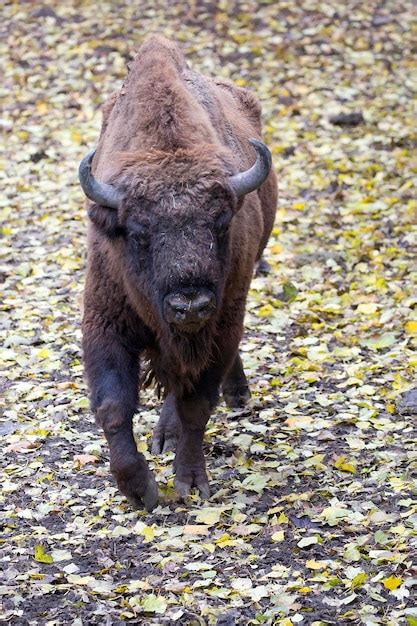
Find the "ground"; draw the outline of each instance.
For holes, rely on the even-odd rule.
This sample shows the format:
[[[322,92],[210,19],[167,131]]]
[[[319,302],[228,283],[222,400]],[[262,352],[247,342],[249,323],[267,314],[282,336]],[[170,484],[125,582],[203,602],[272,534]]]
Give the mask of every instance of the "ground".
[[[2,155],[0,159],[2,243],[2,371],[0,387],[6,403],[0,425],[4,451],[1,490],[2,624],[240,624],[362,624],[417,625],[415,599],[416,501],[412,483],[416,476],[415,413],[416,321],[416,129],[415,18],[412,1],[365,2],[328,0],[169,3],[120,0],[112,2],[7,2],[2,9]],[[176,500],[172,488],[172,453],[153,458],[147,449],[161,403],[151,392],[143,396],[135,423],[138,446],[149,459],[161,489],[162,503],[152,514],[133,512],[117,490],[109,472],[107,446],[89,411],[80,350],[80,319],[86,252],[86,217],[76,173],[79,160],[96,144],[100,121],[99,104],[121,84],[134,49],[150,31],[179,40],[193,66],[209,74],[220,74],[254,90],[263,103],[266,142],[272,150],[280,188],[278,215],[266,256],[272,272],[256,277],[251,286],[242,354],[254,397],[246,410],[233,412],[220,405],[206,432],[206,456],[214,494],[209,502]]]

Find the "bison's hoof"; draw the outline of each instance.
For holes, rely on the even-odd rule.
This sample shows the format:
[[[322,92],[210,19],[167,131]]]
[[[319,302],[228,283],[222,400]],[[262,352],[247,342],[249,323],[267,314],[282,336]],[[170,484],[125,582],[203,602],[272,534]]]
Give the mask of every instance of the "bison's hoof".
[[[122,464],[119,462],[117,466],[112,466],[111,470],[115,478],[120,491],[124,494],[134,509],[142,509],[143,505],[149,513],[158,504],[158,489],[157,484],[153,475],[148,468],[145,460],[139,453],[136,458]]]
[[[240,408],[244,407],[251,397],[249,387],[243,386],[236,389],[232,390],[231,389],[223,390],[223,395],[226,405],[230,408]]]
[[[152,449],[151,447],[152,454],[160,454],[166,452],[173,451],[177,450],[176,449],[178,438],[178,433],[163,427],[158,424],[154,431],[152,441]]]
[[[149,480],[144,494],[142,498],[143,503],[147,511],[150,512],[157,506],[159,498],[158,487],[156,482],[152,474],[150,474]]]
[[[199,492],[201,499],[210,499],[210,488],[205,470],[199,468],[194,470],[188,467],[187,470],[177,471],[174,483],[174,488],[177,494],[182,498],[183,498],[191,494],[191,489],[196,488]]]
[[[139,510],[144,507],[149,513],[157,506],[159,498],[158,487],[156,482],[152,474],[150,474],[148,479],[148,483],[145,490],[143,494],[133,493],[130,489],[129,492],[125,492],[126,497],[132,506],[134,510]]]

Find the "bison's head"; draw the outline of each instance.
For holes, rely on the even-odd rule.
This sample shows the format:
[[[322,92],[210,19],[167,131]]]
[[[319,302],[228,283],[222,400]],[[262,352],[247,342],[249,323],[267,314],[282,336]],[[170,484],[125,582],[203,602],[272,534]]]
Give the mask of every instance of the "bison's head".
[[[195,334],[215,317],[221,301],[229,257],[229,229],[233,217],[242,203],[243,196],[259,187],[267,177],[271,166],[271,154],[264,144],[256,140],[250,140],[257,152],[256,162],[249,170],[229,176],[224,162],[218,155],[214,158],[200,149],[179,151],[173,154],[153,152],[141,155],[133,154],[123,156],[121,169],[113,184],[99,183],[90,171],[94,152],[86,156],[80,166],[80,181],[85,193],[94,203],[90,209],[90,218],[108,236],[123,255],[130,285],[134,284],[141,295],[147,298],[172,332],[179,334]]]

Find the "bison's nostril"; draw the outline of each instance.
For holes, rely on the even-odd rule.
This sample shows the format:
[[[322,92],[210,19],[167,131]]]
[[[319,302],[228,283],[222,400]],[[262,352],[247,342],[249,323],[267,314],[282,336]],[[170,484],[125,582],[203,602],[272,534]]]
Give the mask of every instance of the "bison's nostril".
[[[208,319],[211,315],[214,309],[209,303],[196,307],[195,312],[198,317],[198,318],[203,320]]]
[[[175,311],[174,309],[175,320],[180,321],[181,321],[185,320],[186,316],[186,314],[184,310],[180,309],[176,309]]]
[[[215,310],[216,304],[215,297],[213,293],[207,290],[197,295],[191,299],[190,305],[190,309],[196,317],[203,320],[209,318]]]
[[[207,289],[202,289],[196,293],[180,293],[169,294],[165,297],[164,304],[164,314],[166,321],[179,326],[188,332],[195,331],[211,318],[216,309],[216,299],[214,293]]]

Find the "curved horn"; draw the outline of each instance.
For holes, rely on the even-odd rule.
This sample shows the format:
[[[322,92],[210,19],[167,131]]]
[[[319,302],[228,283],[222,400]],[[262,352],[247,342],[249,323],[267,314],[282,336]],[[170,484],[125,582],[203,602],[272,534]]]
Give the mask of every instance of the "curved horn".
[[[257,152],[257,156],[256,161],[252,167],[245,171],[229,177],[229,182],[237,195],[239,197],[258,189],[268,176],[272,165],[272,159],[271,152],[264,143],[256,139],[250,139],[249,141],[255,148]]]
[[[124,195],[113,186],[105,183],[98,182],[94,177],[91,171],[91,166],[95,151],[94,149],[84,157],[79,166],[79,177],[80,183],[85,194],[88,198],[100,205],[114,209],[118,208]]]

